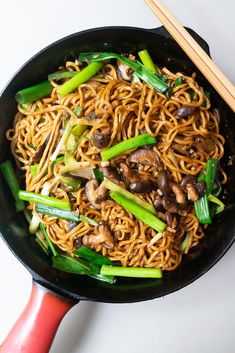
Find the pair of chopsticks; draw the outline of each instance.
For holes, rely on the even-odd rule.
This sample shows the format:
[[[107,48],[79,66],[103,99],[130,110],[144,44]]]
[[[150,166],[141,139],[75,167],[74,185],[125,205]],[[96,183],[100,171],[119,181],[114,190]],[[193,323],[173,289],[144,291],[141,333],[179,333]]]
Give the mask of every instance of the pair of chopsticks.
[[[144,0],[159,19],[167,30],[169,32],[179,45],[194,63],[215,89],[235,113],[235,87],[200,46],[191,36],[183,26],[179,23],[162,3],[158,0]]]

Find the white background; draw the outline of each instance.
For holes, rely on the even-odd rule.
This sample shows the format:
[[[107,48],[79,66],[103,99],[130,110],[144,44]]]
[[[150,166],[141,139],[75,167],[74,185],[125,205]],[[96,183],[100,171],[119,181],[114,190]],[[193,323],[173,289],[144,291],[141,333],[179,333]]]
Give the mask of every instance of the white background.
[[[143,303],[117,305],[83,302],[75,306],[66,316],[57,334],[50,353],[141,353],[145,352],[174,353],[235,353],[235,244],[219,263],[200,279],[187,287],[166,297]],[[94,0],[86,1],[76,0],[62,1],[2,0],[0,7],[0,89],[2,89],[13,73],[32,55],[50,43],[64,36],[80,30],[107,25],[127,25],[148,28],[156,27],[160,24],[142,0]],[[212,55],[215,61],[229,78],[235,83],[234,20],[235,4],[234,0],[215,1],[195,0],[164,0],[167,6],[183,24],[196,30],[210,45]],[[0,341],[2,341],[27,302],[31,288],[31,277],[0,240],[0,273],[1,279],[0,302]]]

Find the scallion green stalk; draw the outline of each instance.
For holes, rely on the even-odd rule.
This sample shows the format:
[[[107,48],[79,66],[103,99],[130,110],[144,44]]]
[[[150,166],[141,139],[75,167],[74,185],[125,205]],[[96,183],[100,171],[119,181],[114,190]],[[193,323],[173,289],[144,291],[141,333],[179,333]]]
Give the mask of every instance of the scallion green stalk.
[[[156,210],[154,206],[143,200],[137,196],[125,189],[116,184],[111,181],[107,179],[106,178],[104,185],[107,189],[113,192],[116,192],[122,195],[126,198],[142,207],[144,209],[155,215],[156,214]]]
[[[30,166],[30,171],[32,175],[32,176],[36,176],[38,167],[38,163],[36,163]]]
[[[139,135],[121,142],[101,152],[101,157],[103,161],[107,161],[121,154],[122,153],[132,149],[137,148],[144,145],[155,144],[156,142],[156,138],[152,136],[147,133],[144,134],[140,135]]]
[[[220,200],[218,198],[211,194],[208,195],[208,200],[213,203],[217,205],[217,207],[215,209],[215,214],[217,214],[223,211],[225,207],[225,204]]]
[[[157,74],[158,72],[158,71],[148,51],[148,50],[144,49],[146,50],[139,51],[138,54],[144,66],[150,70],[153,74]]]
[[[111,265],[114,263],[106,257],[99,254],[94,251],[83,245],[80,245],[82,246],[75,250],[74,249],[73,253],[82,258],[91,262],[95,264],[102,265],[104,264]]]
[[[164,93],[169,87],[169,85],[161,80],[158,76],[153,74],[150,70],[141,63],[138,61],[134,61],[127,58],[126,57],[116,53],[108,52],[87,52],[83,53],[80,53],[79,58],[80,61],[85,62],[88,60],[91,62],[98,62],[107,60],[112,59],[117,59],[129,66],[136,75],[137,76],[144,82],[151,85],[152,86],[159,92]]]
[[[38,84],[21,90],[16,93],[15,98],[18,103],[23,104],[24,104],[35,101],[49,95],[51,92],[53,88],[53,87],[49,81],[45,81]]]
[[[70,78],[76,76],[77,72],[75,71],[59,71],[52,73],[48,75],[48,79],[49,81],[54,80],[58,80],[66,78]]]
[[[165,230],[166,226],[164,222],[148,211],[140,206],[136,203],[126,198],[122,195],[116,192],[112,192],[110,195],[111,198],[119,204],[126,210],[131,213],[137,218],[141,220],[141,221],[157,231],[161,233]]]
[[[125,267],[106,265],[102,265],[100,272],[102,275],[109,276],[133,277],[138,278],[162,278],[162,270],[158,268],[152,268],[132,267]]]
[[[39,227],[40,229],[47,242],[48,246],[50,249],[53,255],[53,256],[57,256],[58,254],[56,250],[54,245],[50,239],[48,234],[43,224],[41,223],[40,222]]]
[[[10,160],[7,161],[0,164],[0,170],[5,180],[8,185],[15,200],[16,211],[19,212],[25,209],[25,205],[23,201],[19,199],[19,195],[18,195],[20,188],[19,189],[19,184],[12,165]]]
[[[71,210],[70,202],[69,201],[55,198],[54,197],[46,196],[39,194],[23,190],[20,190],[18,194],[19,195],[19,199],[22,200],[35,203],[58,208],[66,210]]]
[[[59,95],[64,96],[68,94],[78,87],[81,84],[89,80],[90,79],[102,68],[103,64],[99,62],[93,62],[81,71],[75,76],[69,80],[64,83],[57,91]]]

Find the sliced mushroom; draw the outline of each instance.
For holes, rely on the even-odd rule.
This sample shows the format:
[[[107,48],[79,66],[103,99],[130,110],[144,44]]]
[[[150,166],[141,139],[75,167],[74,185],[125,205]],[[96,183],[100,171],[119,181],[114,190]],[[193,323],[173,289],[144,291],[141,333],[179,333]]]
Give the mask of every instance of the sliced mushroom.
[[[92,141],[95,147],[98,147],[96,148],[101,149],[105,147],[109,144],[110,138],[110,129],[106,129],[102,132],[96,131],[93,136],[92,139]]]
[[[198,200],[199,199],[199,195],[197,191],[197,190],[193,184],[188,183],[186,186],[186,189],[188,194],[188,198],[192,201],[194,202]]]
[[[188,117],[188,116],[193,114],[195,111],[195,107],[187,106],[183,106],[179,108],[176,112],[176,116],[181,117]]]
[[[122,62],[118,60],[117,61],[118,73],[119,79],[129,81],[131,81],[132,75],[132,71],[129,66]]]
[[[105,200],[106,199],[108,195],[108,191],[105,187],[103,182],[99,185],[98,181],[95,179],[91,179],[86,183],[85,187],[85,191],[87,198],[90,202],[95,208],[100,209],[101,207],[101,202]]]
[[[186,196],[185,195],[181,189],[177,184],[171,182],[170,185],[170,187],[172,191],[175,195],[177,203],[181,204],[185,204],[186,200]]]
[[[213,152],[215,148],[215,144],[213,140],[209,138],[203,139],[205,138],[200,137],[199,136],[193,144],[197,149],[198,151],[203,152],[209,153]]]
[[[204,196],[206,190],[206,186],[205,182],[201,181],[202,182],[197,182],[195,185],[195,186],[200,197]]]
[[[160,171],[157,176],[157,181],[158,187],[162,193],[164,195],[168,195],[170,191],[170,188],[168,178],[166,172],[162,171]]]
[[[157,166],[159,166],[160,163],[158,155],[153,151],[151,150],[141,148],[137,150],[130,155],[129,160],[132,163],[136,163],[144,165]]]
[[[179,204],[178,205],[176,201],[173,197],[169,196],[164,196],[162,200],[162,204],[165,210],[171,213],[175,213],[181,215],[181,216],[185,216],[187,213],[187,211],[181,208]]]
[[[185,175],[182,179],[181,183],[180,185],[183,191],[186,191],[186,185],[189,184],[194,184],[196,183],[196,179],[195,176],[191,175]]]
[[[135,182],[140,180],[140,178],[139,174],[126,164],[125,163],[121,163],[120,166],[120,170],[124,176],[130,183]]]
[[[152,181],[150,179],[142,177],[135,171],[130,167],[124,163],[121,163],[121,170],[126,179],[128,180],[129,184],[129,189],[134,192],[140,193],[144,193],[149,192],[153,189],[154,186]]]
[[[182,155],[187,156],[189,155],[189,151],[190,147],[188,145],[184,145],[175,143],[172,143],[171,147],[173,151]]]
[[[95,233],[96,234],[92,234],[83,236],[83,240],[82,240],[84,245],[90,248],[94,248],[98,245],[100,245],[108,249],[113,249],[114,247],[114,239],[107,225],[105,224],[100,224],[94,229]]]
[[[100,170],[106,178],[114,182],[119,183],[120,179],[120,177],[117,170],[116,169],[116,168],[109,166],[105,167],[101,167]]]
[[[50,138],[50,134],[49,134],[43,143],[39,146],[35,152],[31,157],[29,163],[30,165],[35,163],[39,163],[41,159],[47,144],[48,144]]]

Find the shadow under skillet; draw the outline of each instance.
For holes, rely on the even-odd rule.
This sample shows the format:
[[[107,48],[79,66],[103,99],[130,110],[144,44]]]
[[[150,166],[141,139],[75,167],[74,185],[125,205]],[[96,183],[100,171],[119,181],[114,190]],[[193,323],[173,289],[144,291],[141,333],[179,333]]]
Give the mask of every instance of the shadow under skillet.
[[[83,342],[86,342],[87,337],[90,333],[89,327],[96,318],[97,312],[98,303],[92,302],[86,302],[82,301],[75,305],[64,318],[55,337],[53,344],[49,353],[68,353],[75,352],[79,353],[82,346]]]

